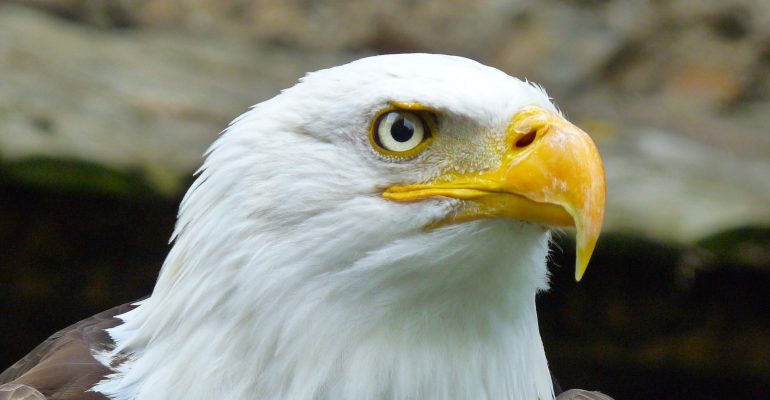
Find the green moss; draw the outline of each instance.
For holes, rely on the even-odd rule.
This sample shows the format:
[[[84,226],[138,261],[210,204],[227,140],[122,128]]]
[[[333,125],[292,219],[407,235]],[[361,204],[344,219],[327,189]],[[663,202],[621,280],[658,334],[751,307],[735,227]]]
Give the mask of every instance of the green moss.
[[[163,193],[148,182],[144,175],[136,171],[123,171],[111,169],[95,163],[74,159],[57,159],[40,157],[0,163],[0,182],[5,182],[60,191],[75,193],[88,193],[127,197],[166,197],[169,193]]]
[[[717,264],[726,266],[756,268],[770,270],[770,226],[756,226],[734,229],[718,233],[700,240],[697,244],[715,256]]]

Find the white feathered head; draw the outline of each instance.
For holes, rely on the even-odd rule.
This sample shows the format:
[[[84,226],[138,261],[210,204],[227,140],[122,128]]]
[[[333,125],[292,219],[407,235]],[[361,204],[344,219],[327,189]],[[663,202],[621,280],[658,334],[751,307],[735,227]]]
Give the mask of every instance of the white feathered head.
[[[214,398],[326,398],[506,398],[523,394],[548,397],[550,385],[534,312],[534,294],[546,286],[547,226],[577,226],[577,279],[582,275],[595,244],[603,217],[605,184],[601,162],[591,138],[564,119],[541,88],[465,58],[438,55],[410,54],[372,57],[307,75],[300,83],[237,118],[209,150],[198,177],[182,203],[173,246],[152,297],[125,317],[126,323],[112,332],[121,350],[135,353],[135,359],[105,392],[167,393],[166,398],[193,398],[207,393],[189,372],[234,380],[231,394],[209,393]]]

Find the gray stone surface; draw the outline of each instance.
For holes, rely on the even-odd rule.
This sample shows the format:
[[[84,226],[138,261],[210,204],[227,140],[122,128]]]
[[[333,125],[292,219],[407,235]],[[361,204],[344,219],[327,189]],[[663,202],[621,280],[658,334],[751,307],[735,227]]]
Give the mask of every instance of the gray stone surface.
[[[770,226],[770,101],[745,102],[738,107],[707,113],[700,106],[671,104],[679,101],[657,96],[639,98],[598,92],[574,97],[566,108],[575,121],[594,137],[604,158],[608,182],[608,198],[606,227],[610,230],[631,231],[662,239],[689,242],[722,231],[744,226]]]
[[[195,170],[205,149],[232,118],[243,112],[251,105],[275,95],[283,88],[291,85],[307,71],[345,62],[355,57],[342,53],[254,49],[245,42],[203,35],[150,31],[114,31],[79,25],[27,9],[0,5],[0,155],[5,162],[36,156],[91,161],[114,169],[139,171],[162,193],[173,193],[181,190],[179,184]]]
[[[680,135],[648,126],[641,125],[624,128],[623,138],[599,141],[604,158],[608,182],[607,228],[611,230],[633,231],[660,238],[689,242],[710,234],[737,227],[755,225],[770,225],[770,157],[741,157],[726,149],[707,145]]]

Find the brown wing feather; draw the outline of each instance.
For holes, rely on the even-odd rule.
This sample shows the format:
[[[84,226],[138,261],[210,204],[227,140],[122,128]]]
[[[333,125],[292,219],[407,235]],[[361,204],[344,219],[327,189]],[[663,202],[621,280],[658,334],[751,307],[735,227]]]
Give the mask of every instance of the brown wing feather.
[[[556,397],[556,400],[613,400],[612,398],[600,392],[596,391],[588,391],[577,389],[571,389],[562,393]]]
[[[104,395],[87,391],[111,371],[92,357],[93,351],[108,351],[115,345],[105,330],[118,325],[121,321],[114,317],[135,308],[133,304],[129,303],[108,310],[70,326],[56,333],[34,349],[29,354],[0,374],[0,400],[35,400],[39,399],[60,400],[107,400]]]
[[[0,385],[0,400],[47,400],[41,393],[30,386],[19,384],[8,383],[6,384]]]

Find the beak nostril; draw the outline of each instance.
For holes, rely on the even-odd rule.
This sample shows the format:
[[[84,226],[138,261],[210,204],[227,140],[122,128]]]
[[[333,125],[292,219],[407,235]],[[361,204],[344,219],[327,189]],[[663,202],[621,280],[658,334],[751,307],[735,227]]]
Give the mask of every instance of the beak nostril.
[[[515,142],[515,146],[518,148],[522,148],[527,146],[531,144],[534,140],[536,138],[537,132],[536,130],[532,130],[520,138]]]

